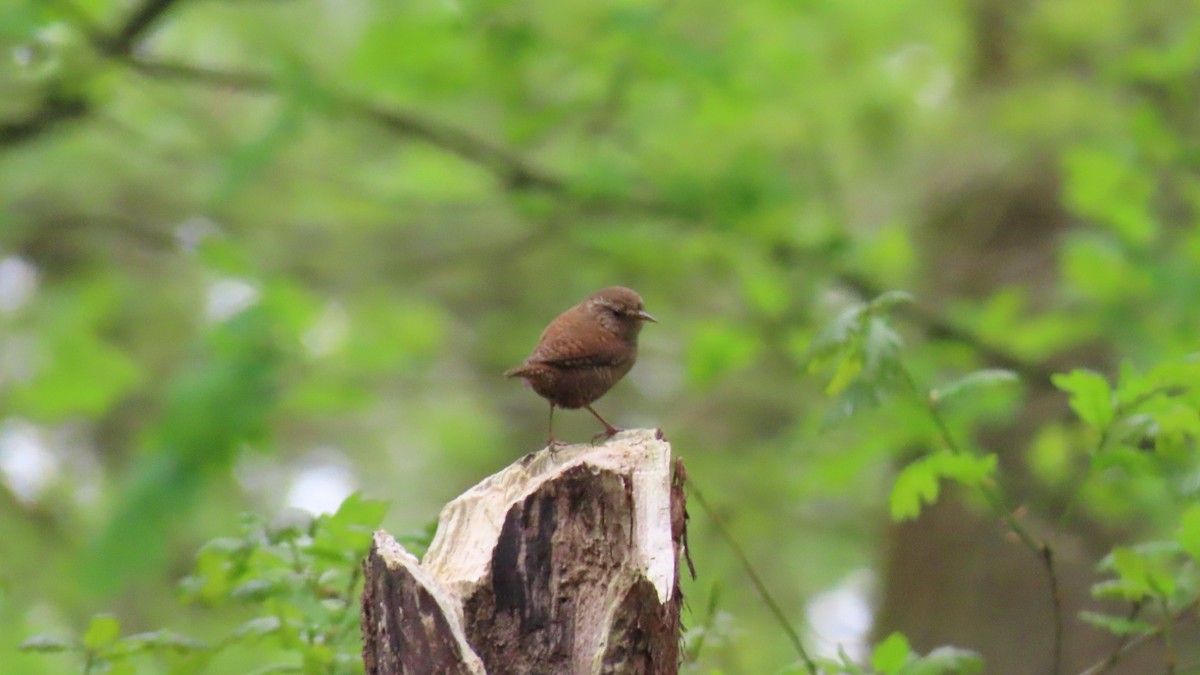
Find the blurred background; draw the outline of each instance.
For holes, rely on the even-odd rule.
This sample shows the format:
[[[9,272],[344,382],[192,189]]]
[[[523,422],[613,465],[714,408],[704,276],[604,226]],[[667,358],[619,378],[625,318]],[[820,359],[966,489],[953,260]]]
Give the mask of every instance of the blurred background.
[[[245,616],[180,603],[174,589],[204,541],[236,531],[239,513],[331,512],[353,490],[391,503],[383,525],[394,533],[421,532],[450,498],[543,443],[546,403],[500,374],[526,357],[547,321],[598,287],[619,284],[637,289],[659,322],[644,330],[638,367],[596,406],[618,426],[660,427],[816,653],[868,654],[870,643],[898,629],[922,652],[946,643],[981,651],[991,673],[1045,673],[1053,639],[1048,591],[1038,560],[974,502],[951,491],[917,520],[892,525],[886,500],[897,468],[936,442],[930,423],[899,397],[855,414],[823,393],[828,380],[807,368],[809,344],[845,308],[893,288],[918,298],[895,317],[906,363],[925,387],[985,366],[1013,369],[1022,384],[974,398],[953,419],[969,445],[1000,454],[1003,483],[1034,527],[1060,518],[1089,444],[1049,374],[1083,366],[1111,375],[1122,362],[1146,368],[1195,351],[1200,327],[1200,8],[1192,0],[811,0],[804,2],[481,0],[7,0],[0,7],[0,636],[0,673],[79,672],[70,659],[16,653],[15,644],[32,633],[77,633],[97,611],[112,611],[129,631],[169,627],[211,638]],[[1110,652],[1115,638],[1073,619],[1111,543],[1163,532],[1199,484],[1193,460],[1137,484],[1089,482],[1067,527],[1044,529],[1057,544],[1067,604],[1065,659],[1072,673]],[[688,626],[705,634],[694,672],[777,673],[797,659],[711,522],[692,506],[691,543],[699,579],[687,583]],[[598,430],[587,413],[563,412],[556,421],[560,438],[583,442]],[[251,672],[269,659],[252,649],[230,655],[211,672]],[[1151,672],[1134,660],[1115,672]]]

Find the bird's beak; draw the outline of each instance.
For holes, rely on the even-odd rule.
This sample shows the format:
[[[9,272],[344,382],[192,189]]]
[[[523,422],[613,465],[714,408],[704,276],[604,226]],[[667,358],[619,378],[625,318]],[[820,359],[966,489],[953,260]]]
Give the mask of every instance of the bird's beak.
[[[657,323],[657,320],[651,315],[643,310],[638,310],[632,315],[639,320],[653,322]]]

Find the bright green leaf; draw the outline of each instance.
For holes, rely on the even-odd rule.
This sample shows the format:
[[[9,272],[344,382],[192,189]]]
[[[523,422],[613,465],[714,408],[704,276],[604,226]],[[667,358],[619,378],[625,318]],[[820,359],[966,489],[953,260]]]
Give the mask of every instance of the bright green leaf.
[[[1085,622],[1119,636],[1140,634],[1152,631],[1155,627],[1151,624],[1143,621],[1088,611],[1079,612],[1079,618]]]
[[[1073,210],[1099,224],[1108,227],[1128,244],[1146,245],[1157,237],[1157,225],[1150,211],[1149,203],[1154,191],[1154,179],[1134,158],[1111,150],[1096,148],[1076,148],[1067,152],[1064,161],[1067,176],[1064,200]]]
[[[898,475],[889,500],[892,518],[898,521],[914,518],[919,514],[923,504],[936,502],[940,492],[939,479],[947,478],[968,486],[981,484],[993,474],[997,466],[997,458],[994,454],[978,455],[942,451],[925,456],[912,462]]]
[[[111,645],[118,639],[120,632],[120,622],[112,615],[103,614],[93,617],[83,636],[83,645],[90,650],[97,650]]]
[[[941,404],[947,400],[976,388],[986,387],[1014,383],[1019,381],[1018,375],[1012,371],[1003,369],[986,369],[970,373],[948,384],[933,390],[930,394],[931,400],[936,404]]]
[[[877,313],[886,313],[899,306],[914,303],[916,298],[908,292],[896,290],[892,290],[883,293],[872,300],[869,304],[869,311]]]
[[[68,651],[72,651],[78,649],[76,645],[63,639],[48,635],[34,635],[20,643],[19,650],[24,651],[42,653],[54,653]]]
[[[1177,535],[1177,539],[1184,551],[1196,561],[1200,561],[1200,504],[1194,504],[1187,509],[1181,517],[1181,523]]]
[[[898,672],[908,658],[911,650],[906,637],[901,633],[893,632],[882,642],[876,646],[872,653],[871,662],[873,668],[884,673],[890,674]]]
[[[849,355],[839,361],[829,382],[826,386],[824,391],[826,396],[833,398],[839,395],[856,380],[863,370],[863,361],[855,355]]]
[[[1115,413],[1113,394],[1108,382],[1104,377],[1092,371],[1079,369],[1067,374],[1055,374],[1051,380],[1057,388],[1070,394],[1070,405],[1082,421],[1097,429],[1105,429],[1113,420]]]
[[[952,479],[964,485],[972,486],[980,484],[990,477],[995,471],[999,460],[996,455],[992,453],[980,455],[942,451],[928,457],[939,476]]]
[[[1139,600],[1151,594],[1150,575],[1147,560],[1142,556],[1132,549],[1125,547],[1116,547],[1112,552],[1111,556],[1113,567],[1123,585],[1128,599],[1133,600]]]
[[[939,494],[938,475],[935,468],[927,461],[917,460],[905,467],[897,477],[889,499],[892,520],[901,521],[914,518],[919,514],[923,504],[935,502]]]
[[[232,635],[233,639],[250,638],[258,638],[278,632],[282,626],[280,619],[276,616],[263,616],[248,621],[244,623],[235,630]]]
[[[965,649],[947,646],[941,646],[907,665],[901,670],[901,675],[974,675],[983,672],[983,661],[979,654]]]

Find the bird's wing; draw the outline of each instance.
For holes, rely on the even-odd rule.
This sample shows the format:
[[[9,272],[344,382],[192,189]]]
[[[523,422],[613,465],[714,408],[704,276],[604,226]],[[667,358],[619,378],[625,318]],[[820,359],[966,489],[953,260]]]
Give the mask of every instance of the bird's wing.
[[[614,336],[601,337],[593,335],[587,340],[576,339],[566,336],[541,342],[528,359],[526,363],[540,363],[552,365],[559,368],[587,368],[601,366],[616,366],[621,365],[630,359],[631,355],[622,340]]]

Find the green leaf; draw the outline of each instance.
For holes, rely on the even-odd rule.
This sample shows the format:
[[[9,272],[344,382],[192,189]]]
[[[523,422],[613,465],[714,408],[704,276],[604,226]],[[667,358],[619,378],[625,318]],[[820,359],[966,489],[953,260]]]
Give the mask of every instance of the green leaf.
[[[1131,549],[1126,547],[1117,547],[1112,552],[1111,557],[1114,570],[1125,586],[1126,592],[1135,594],[1128,599],[1137,600],[1149,594],[1150,590],[1148,582],[1148,572],[1146,568],[1146,560]]]
[[[1176,580],[1169,567],[1168,562],[1173,553],[1171,549],[1157,545],[1149,547],[1120,547],[1114,548],[1109,560],[1121,583],[1127,599],[1131,600],[1139,600],[1152,595],[1169,599],[1175,592]],[[1174,542],[1167,542],[1173,547]]]
[[[312,548],[313,552],[332,560],[352,561],[357,559],[369,544],[371,535],[381,522],[388,508],[388,502],[368,499],[356,492],[345,499],[339,507],[338,511],[330,516],[319,518],[315,521]]]
[[[146,642],[157,647],[166,648],[178,652],[202,651],[210,648],[207,644],[194,638],[168,630],[160,630],[152,632],[136,634],[126,639],[132,641],[137,640]]]
[[[871,301],[868,306],[869,310],[874,313],[886,313],[899,306],[913,303],[915,300],[914,296],[908,292],[896,290],[891,290],[881,294]]]
[[[242,602],[250,603],[259,602],[280,592],[276,584],[264,579],[253,579],[236,586],[230,591],[230,598]]]
[[[1149,205],[1155,185],[1152,175],[1148,174],[1133,157],[1107,149],[1085,147],[1070,150],[1065,154],[1064,163],[1067,179],[1064,183],[1064,200],[1073,211],[1101,225],[1109,228],[1128,244],[1143,245],[1151,243],[1157,237],[1157,226]]]
[[[844,391],[859,377],[863,370],[864,364],[857,354],[852,354],[839,360],[832,376],[824,391],[825,395],[831,398],[839,396]]]
[[[1155,626],[1146,622],[1125,617],[1109,615],[1090,611],[1079,612],[1079,618],[1085,622],[1119,636],[1147,633],[1154,630]]]
[[[935,404],[941,404],[947,400],[977,388],[1002,385],[1019,382],[1019,376],[1012,371],[1003,369],[985,369],[970,373],[948,384],[930,391],[930,399]]]
[[[932,503],[937,500],[939,493],[938,475],[936,469],[927,461],[917,460],[905,467],[897,477],[889,499],[891,516],[894,521],[901,521],[914,518],[919,515],[923,503]]]
[[[77,650],[78,646],[70,642],[54,636],[42,634],[29,637],[20,644],[19,650],[38,653],[54,653]]]
[[[964,485],[973,486],[981,484],[995,472],[998,462],[997,456],[992,453],[976,455],[943,451],[931,456],[931,460],[940,476],[952,479]]]
[[[1126,586],[1120,580],[1110,579],[1093,584],[1090,590],[1091,594],[1094,598],[1102,599],[1126,601],[1128,598],[1128,592]]]
[[[150,651],[169,651],[177,653],[189,653],[209,649],[208,645],[196,639],[168,630],[157,631],[134,634],[121,639],[114,645],[114,652],[122,656],[127,656],[138,653]]]
[[[821,331],[809,346],[806,359],[809,371],[815,371],[824,365],[826,361],[835,355],[841,353],[851,340],[861,334],[863,317],[866,311],[866,307],[860,304],[843,310],[838,317]]]
[[[821,418],[821,430],[826,431],[862,411],[879,407],[882,401],[880,389],[872,384],[859,380],[854,382],[841,393],[835,397]]]
[[[118,639],[120,632],[120,623],[113,615],[104,614],[93,617],[83,636],[83,645],[90,650],[97,650],[111,645]]]
[[[389,507],[388,501],[371,499],[363,497],[361,493],[355,492],[346,498],[327,524],[331,527],[344,527],[357,526],[363,531],[370,533],[380,525]]]
[[[1057,388],[1070,394],[1070,405],[1082,421],[1099,430],[1105,429],[1113,420],[1115,413],[1113,393],[1107,380],[1099,374],[1088,370],[1078,369],[1066,374],[1055,374],[1051,380]]]
[[[1192,505],[1182,514],[1180,527],[1176,536],[1179,543],[1184,551],[1196,561],[1200,561],[1200,505]]]
[[[926,456],[910,463],[898,475],[889,500],[893,520],[900,521],[914,518],[919,514],[923,504],[936,502],[940,491],[938,479],[947,478],[968,486],[981,484],[994,473],[998,460],[994,454],[978,455],[941,451]]]
[[[980,655],[972,651],[960,648],[948,646],[941,646],[933,650],[928,654],[906,665],[901,671],[901,675],[974,675],[983,671],[983,660]]]
[[[233,639],[254,638],[262,637],[276,633],[281,629],[282,624],[278,616],[263,616],[248,621],[244,623],[235,630],[232,635]]]
[[[882,642],[876,646],[872,653],[871,662],[873,668],[889,675],[898,672],[908,659],[911,649],[905,636],[897,632],[893,632]]]
[[[894,374],[899,373],[901,338],[885,319],[878,317],[872,317],[865,327],[862,348],[865,363],[866,375],[874,381],[885,381]]]

